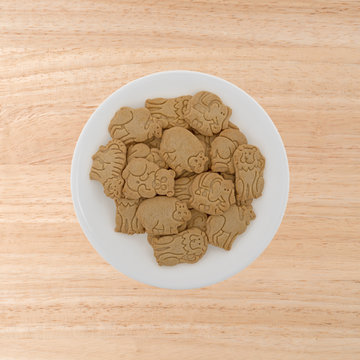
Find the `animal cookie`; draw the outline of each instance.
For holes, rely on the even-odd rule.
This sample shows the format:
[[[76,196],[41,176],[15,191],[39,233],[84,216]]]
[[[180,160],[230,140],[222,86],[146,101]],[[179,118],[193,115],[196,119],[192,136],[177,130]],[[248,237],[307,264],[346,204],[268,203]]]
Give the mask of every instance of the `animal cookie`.
[[[178,234],[151,238],[149,242],[153,248],[155,257],[159,265],[173,266],[182,263],[196,263],[205,253],[207,249],[208,241],[205,233],[198,228],[194,227],[195,228],[190,228]]]
[[[168,170],[161,168],[156,164],[143,158],[133,158],[127,165],[124,170],[122,175],[125,182],[123,190],[124,196],[129,199],[151,198],[157,195],[161,195],[174,196],[174,182],[175,172],[172,170]]]
[[[232,161],[232,157],[234,152],[238,146],[243,144],[247,144],[247,139],[239,130],[235,129],[226,129],[221,132],[218,137],[214,139],[211,145],[210,157],[211,159],[211,170],[215,172],[226,172],[230,174],[234,174],[234,166]]]
[[[184,171],[199,173],[203,172],[209,159],[205,155],[204,149],[200,141],[196,137],[196,136],[186,129],[181,127],[173,127],[164,131],[160,147],[160,152],[164,160],[171,168],[175,170],[176,174],[179,175]]]
[[[141,233],[145,232],[143,227],[140,223],[136,215],[136,212],[140,203],[140,200],[133,200],[122,198],[115,200],[116,208],[116,215],[115,219],[116,223],[115,231],[130,234]]]
[[[231,108],[223,104],[220,98],[215,94],[205,91],[199,92],[190,99],[188,109],[185,115],[186,120],[192,128],[196,130],[201,134],[208,136],[212,136],[220,132],[224,129],[228,128],[228,123],[232,112]]]
[[[160,154],[160,150],[156,148],[151,148],[147,145],[143,143],[135,143],[137,144],[130,145],[127,150],[127,162],[129,163],[132,159],[137,158],[143,158],[157,164],[158,166],[163,168],[167,167],[167,166]]]
[[[191,209],[191,218],[187,223],[187,228],[191,228],[193,227],[198,228],[203,231],[205,232],[206,231],[206,227],[208,216],[207,214],[200,212],[194,209]]]
[[[201,134],[195,134],[195,136],[199,139],[203,146],[205,150],[205,156],[208,157],[209,161],[206,165],[205,170],[206,171],[207,171],[210,165],[210,158],[211,160],[210,154],[211,148],[211,144],[216,137],[214,136],[205,136]]]
[[[189,102],[192,96],[182,96],[168,99],[164,98],[147,99],[145,103],[146,108],[149,110],[154,119],[155,119],[160,123],[163,128],[168,128],[172,127],[177,126],[188,128],[189,124],[185,120],[184,114],[187,110]]]
[[[231,205],[235,203],[234,188],[234,183],[230,180],[226,180],[216,173],[207,172],[195,176],[190,186],[190,196],[189,203],[192,208],[210,215],[219,215],[226,211]]]
[[[226,250],[230,250],[233,243],[237,236],[245,231],[251,220],[255,218],[255,214],[252,209],[252,206],[244,206],[240,207],[236,205],[232,205],[228,210],[221,215],[213,215],[208,218],[206,226],[206,232],[210,244],[222,248]]]
[[[126,162],[126,146],[119,140],[115,139],[108,142],[107,146],[100,146],[98,151],[91,157],[93,161],[90,173],[90,179],[99,181],[103,186],[104,192],[107,196],[115,199],[116,198],[120,198],[124,182],[122,176],[122,172]]]
[[[141,224],[149,235],[166,235],[177,234],[179,231],[179,227],[191,219],[191,214],[185,203],[180,201],[174,197],[157,196],[153,198],[142,201],[137,211],[137,216]]]
[[[265,165],[265,160],[260,151],[256,146],[244,144],[239,146],[235,151],[233,155],[233,161],[235,169],[235,184],[237,205],[248,204],[252,199],[257,198],[262,194],[264,183],[263,173]]]
[[[189,208],[191,207],[189,202],[190,202],[191,197],[190,188],[192,181],[193,180],[195,176],[186,177],[185,175],[185,177],[181,177],[175,180],[174,189],[174,196],[180,200],[186,203]]]
[[[149,110],[145,108],[134,109],[129,107],[122,107],[116,112],[109,125],[108,129],[112,138],[122,140],[126,145],[135,142],[141,142],[152,139],[154,137],[160,138],[162,134],[162,127],[152,118]]]

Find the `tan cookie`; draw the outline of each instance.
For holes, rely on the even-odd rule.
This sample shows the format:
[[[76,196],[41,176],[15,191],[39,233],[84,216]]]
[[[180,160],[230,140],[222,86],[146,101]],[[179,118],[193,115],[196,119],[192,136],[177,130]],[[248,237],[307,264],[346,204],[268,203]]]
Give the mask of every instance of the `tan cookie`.
[[[236,205],[232,205],[228,210],[221,215],[213,215],[208,218],[207,222],[206,231],[210,244],[220,247],[226,250],[230,250],[233,243],[237,236],[245,231],[251,220],[255,218],[255,214],[253,211],[252,206],[244,206],[240,207]]]
[[[140,200],[133,200],[122,198],[115,200],[116,206],[116,224],[115,231],[130,234],[140,233],[144,233],[145,231],[138,219],[136,215],[136,212],[140,203]]]
[[[235,129],[225,129],[212,141],[210,154],[211,162],[211,170],[214,172],[226,172],[233,175],[235,171],[232,159],[234,152],[238,146],[247,143],[247,139],[239,130]]]
[[[260,151],[256,146],[245,144],[247,145],[240,145],[235,151],[233,155],[233,161],[235,169],[235,179],[236,197],[238,205],[247,204],[249,200],[257,198],[262,194],[264,183],[263,173],[265,165],[265,160]]]
[[[193,227],[198,228],[201,230],[205,232],[206,231],[206,227],[208,216],[207,214],[197,211],[199,210],[191,209],[191,218],[187,223],[187,228],[191,228]]]
[[[235,129],[239,130],[239,127],[230,121],[229,120],[228,127],[231,129]]]
[[[197,228],[190,228],[178,234],[158,237],[152,237],[149,242],[153,248],[155,257],[159,265],[173,266],[182,263],[196,263],[205,253],[207,249],[208,241],[205,233]]]
[[[223,104],[220,98],[215,94],[205,91],[201,91],[196,94],[190,99],[188,108],[185,114],[186,121],[190,124],[191,127],[200,133],[207,136],[212,136],[220,132],[224,129],[228,128],[228,123],[232,112],[231,108]]]
[[[179,178],[175,180],[174,189],[174,196],[180,200],[186,202],[187,205],[190,209],[190,202],[189,204],[191,197],[190,188],[192,181],[193,180],[195,176],[191,176],[189,177],[185,176]]]
[[[123,189],[124,196],[129,199],[150,198],[159,195],[174,196],[174,182],[175,172],[172,170],[167,170],[159,167],[158,165],[143,158],[133,158],[127,165],[122,173],[125,183]]]
[[[161,136],[160,138],[155,137],[150,140],[145,141],[144,143],[150,147],[151,148],[155,148],[160,149],[161,140]]]
[[[220,173],[221,176],[226,180],[231,180],[234,184],[235,187],[235,176],[234,174],[224,173]]]
[[[191,196],[189,202],[190,206],[198,211],[206,213],[210,215],[216,215],[221,214],[227,210],[231,205],[235,203],[234,189],[234,185],[232,181],[226,180],[216,173],[206,172],[195,176],[190,185],[190,194]]]
[[[116,112],[109,125],[108,131],[113,138],[122,140],[126,145],[135,142],[141,142],[152,139],[154,137],[160,138],[162,135],[162,127],[152,118],[149,110],[145,108],[134,109],[129,107],[122,107]]]
[[[108,142],[107,146],[100,146],[98,151],[92,156],[93,161],[90,173],[90,179],[99,181],[103,186],[105,195],[115,199],[121,197],[121,194],[124,182],[122,175],[123,168],[125,167],[126,161],[126,147],[122,141],[114,139]]]
[[[207,171],[210,167],[210,163],[211,155],[210,153],[211,149],[211,145],[213,141],[216,137],[214,136],[205,136],[201,134],[195,134],[195,135],[203,145],[205,151],[205,155],[209,160],[206,165],[204,171]]]
[[[132,145],[131,144],[128,148],[127,153],[127,162],[129,163],[132,159],[139,158],[143,158],[147,160],[157,164],[159,167],[163,168],[167,168],[167,165],[160,154],[160,150],[156,148],[151,148],[147,145],[144,143],[137,143]]]
[[[184,170],[197,173],[203,172],[209,159],[205,155],[203,146],[199,140],[189,131],[181,127],[173,127],[164,131],[160,147],[160,151],[163,158],[170,167],[175,170],[176,174],[180,175]]]
[[[185,121],[184,114],[187,110],[188,104],[192,96],[181,96],[179,97],[166,99],[166,98],[147,99],[145,103],[146,108],[150,111],[151,115],[161,124],[163,128],[168,128],[172,127],[177,126],[188,128],[189,124]]]
[[[137,216],[148,234],[153,235],[169,235],[178,233],[178,228],[188,221],[191,217],[191,214],[185,203],[180,201],[174,197],[171,198],[163,196],[158,196],[156,197],[142,201],[137,211]]]

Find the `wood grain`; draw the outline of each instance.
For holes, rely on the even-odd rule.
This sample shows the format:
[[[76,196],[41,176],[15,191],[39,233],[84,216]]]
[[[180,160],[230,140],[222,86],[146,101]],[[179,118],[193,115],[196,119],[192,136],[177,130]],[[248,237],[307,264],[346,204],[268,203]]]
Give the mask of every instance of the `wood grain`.
[[[220,359],[360,359],[360,6],[358,1],[162,1],[62,0],[58,1],[0,0],[0,355],[0,360],[41,359]],[[75,217],[70,194],[70,163],[75,144],[83,126],[96,107],[112,92],[129,81],[149,73],[171,69],[190,69],[211,73],[233,82],[253,96],[269,113],[279,130],[286,146],[291,170],[291,190],[286,216],[273,242],[260,258],[247,269],[227,281],[204,289],[188,291],[166,291],[143,285],[125,277],[103,261],[86,240]]]

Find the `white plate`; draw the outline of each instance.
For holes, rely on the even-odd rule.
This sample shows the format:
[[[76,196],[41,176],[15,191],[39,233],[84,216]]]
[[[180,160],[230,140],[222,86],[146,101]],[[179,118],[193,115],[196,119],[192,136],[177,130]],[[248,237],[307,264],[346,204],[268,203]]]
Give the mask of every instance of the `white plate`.
[[[289,173],[286,152],[279,133],[268,115],[254,99],[236,86],[220,78],[203,73],[186,71],[171,71],[157,73],[140,78],[120,88],[106,99],[96,110],[85,125],[79,138],[73,156],[71,174],[71,188],[75,210],[80,224],[85,234],[98,253],[109,263],[122,273],[141,282],[162,288],[179,289],[186,289],[204,287],[224,280],[236,274],[254,261],[268,245],[274,236],[280,224],[286,208],[289,186]],[[265,183],[263,195],[252,203],[257,217],[242,235],[237,238],[230,252],[211,246],[197,264],[182,264],[172,267],[158,266],[144,234],[131,236],[115,232],[115,206],[113,201],[105,196],[101,184],[88,178],[92,162],[91,157],[101,144],[106,144],[110,139],[107,129],[109,122],[120,106],[143,107],[146,98],[165,97],[175,97],[180,95],[193,94],[201,90],[207,90],[220,96],[224,103],[232,108],[231,121],[235,123],[247,137],[249,143],[257,146],[266,158],[266,165],[264,173]]]

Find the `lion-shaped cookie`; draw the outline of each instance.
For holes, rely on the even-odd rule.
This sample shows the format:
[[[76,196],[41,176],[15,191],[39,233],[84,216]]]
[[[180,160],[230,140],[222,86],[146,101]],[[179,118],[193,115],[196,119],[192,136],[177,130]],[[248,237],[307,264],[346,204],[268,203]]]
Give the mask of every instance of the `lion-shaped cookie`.
[[[178,234],[158,237],[152,237],[149,242],[153,248],[155,257],[159,265],[173,266],[182,263],[196,263],[206,253],[208,242],[206,234],[198,228],[194,227],[186,230]]]
[[[140,203],[140,200],[132,200],[124,198],[120,198],[115,200],[116,208],[116,215],[115,219],[116,223],[115,231],[125,233],[127,234],[144,233],[145,231],[143,227],[140,223],[136,215],[136,212]]]
[[[172,170],[168,170],[161,168],[156,164],[143,158],[135,158],[129,161],[122,174],[125,182],[123,189],[123,193],[126,198],[130,199],[151,198],[158,195],[174,196],[174,182],[175,172]]]
[[[233,175],[235,171],[232,159],[234,152],[238,146],[243,144],[247,144],[247,139],[239,130],[235,129],[225,129],[212,141],[211,146],[210,154],[211,162],[211,170],[214,172],[226,172]]]
[[[160,151],[161,155],[165,161],[171,168],[175,170],[176,174],[179,175],[184,171],[199,173],[203,172],[208,162],[208,158],[205,156],[205,152],[202,144],[191,132],[184,128],[180,127],[173,127],[164,131],[160,147]]]
[[[166,235],[177,234],[179,231],[179,227],[191,219],[191,214],[185,203],[180,201],[174,197],[157,196],[153,198],[143,200],[137,211],[137,216],[141,224],[149,235]]]
[[[237,205],[241,205],[246,204],[250,201],[261,196],[264,186],[264,182],[263,173],[265,165],[265,159],[258,148],[256,146],[244,144],[239,146],[235,151],[233,155],[233,160],[235,171],[235,184]]]
[[[115,199],[121,197],[124,181],[122,177],[122,172],[126,162],[126,147],[122,141],[115,139],[109,141],[106,146],[100,146],[97,152],[92,157],[93,162],[90,173],[90,179],[99,181],[103,186],[104,192],[107,196]]]
[[[206,231],[209,241],[209,243],[215,246],[220,247],[226,250],[230,250],[234,241],[238,235],[245,231],[251,220],[255,218],[255,214],[253,211],[252,206],[242,206],[232,205],[228,210],[221,215],[213,215],[208,218],[206,227]]]
[[[130,145],[127,150],[127,163],[129,163],[132,159],[137,158],[143,158],[147,160],[157,164],[158,166],[162,168],[166,168],[168,167],[164,160],[163,159],[160,153],[160,150],[156,148],[151,148],[147,145],[143,143],[135,143],[137,144]]]
[[[162,135],[162,127],[152,118],[149,110],[145,108],[134,109],[129,107],[122,107],[116,112],[109,125],[108,129],[112,138],[122,140],[126,145],[135,142],[143,142],[151,139],[154,137],[160,138]]]
[[[219,174],[211,172],[207,172],[195,176],[190,185],[190,196],[189,203],[191,207],[201,212],[211,215],[217,215],[221,214],[231,207],[231,205],[235,203],[234,189],[234,185],[232,181],[226,180]]]
[[[147,99],[145,103],[145,107],[149,110],[153,118],[157,120],[161,124],[162,128],[168,128],[176,126],[184,127],[189,129],[189,125],[185,119],[184,114],[187,110],[188,104],[192,96],[182,96],[174,98],[163,98]]]
[[[232,112],[231,108],[223,104],[220,98],[215,94],[205,91],[201,91],[194,95],[189,101],[189,105],[185,114],[185,118],[191,127],[203,135],[210,136],[217,134],[228,127],[228,123]]]

